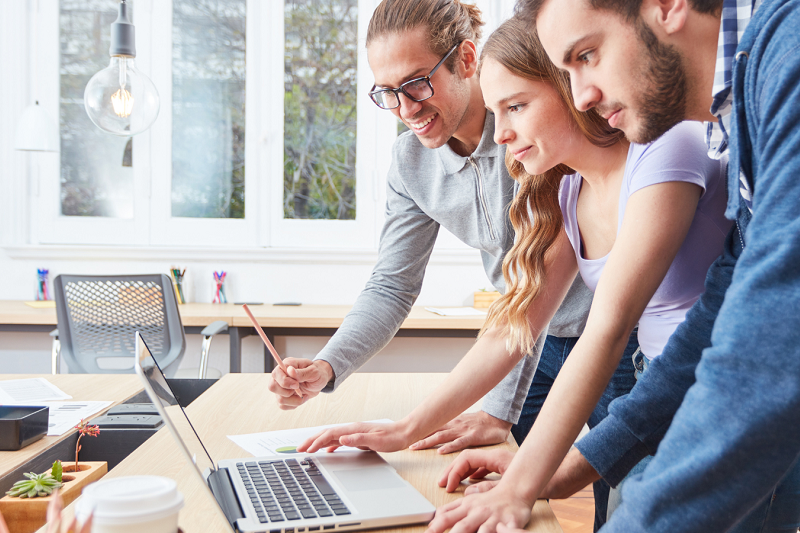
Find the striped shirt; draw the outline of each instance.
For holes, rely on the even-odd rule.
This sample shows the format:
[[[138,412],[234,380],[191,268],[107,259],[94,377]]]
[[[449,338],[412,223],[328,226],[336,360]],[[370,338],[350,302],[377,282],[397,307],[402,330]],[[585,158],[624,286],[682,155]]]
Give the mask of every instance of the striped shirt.
[[[723,0],[715,73],[712,95],[713,99],[710,111],[717,118],[717,122],[707,122],[706,140],[709,156],[715,159],[721,158],[728,151],[728,133],[730,129],[730,123],[733,99],[732,90],[732,63],[738,45],[747,25],[760,4],[762,0]],[[752,212],[752,192],[744,176],[740,176],[740,191],[748,207]]]

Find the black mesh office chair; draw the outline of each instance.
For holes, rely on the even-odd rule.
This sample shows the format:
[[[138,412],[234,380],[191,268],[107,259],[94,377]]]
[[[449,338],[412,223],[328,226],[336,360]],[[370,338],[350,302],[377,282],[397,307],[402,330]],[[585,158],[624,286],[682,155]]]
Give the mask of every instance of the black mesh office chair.
[[[78,373],[133,373],[134,332],[139,331],[167,375],[174,378],[186,348],[186,341],[173,287],[168,276],[162,274],[112,276],[60,275],[54,279],[54,291],[59,329],[54,333],[53,372],[57,373],[59,356],[63,356],[71,372]],[[181,372],[180,377],[206,377],[208,356],[212,336],[227,329],[228,323],[218,320],[203,330],[204,338],[200,369]]]

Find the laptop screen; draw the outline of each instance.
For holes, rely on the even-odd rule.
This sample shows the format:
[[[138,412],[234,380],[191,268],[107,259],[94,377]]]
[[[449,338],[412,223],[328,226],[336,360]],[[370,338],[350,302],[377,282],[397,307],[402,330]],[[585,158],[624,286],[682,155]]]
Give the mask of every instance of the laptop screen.
[[[137,359],[135,366],[137,372],[142,378],[148,395],[163,415],[164,421],[175,438],[182,451],[195,465],[201,475],[207,467],[212,471],[216,470],[216,465],[200,439],[184,410],[179,404],[177,399],[164,374],[138,331],[135,336]]]

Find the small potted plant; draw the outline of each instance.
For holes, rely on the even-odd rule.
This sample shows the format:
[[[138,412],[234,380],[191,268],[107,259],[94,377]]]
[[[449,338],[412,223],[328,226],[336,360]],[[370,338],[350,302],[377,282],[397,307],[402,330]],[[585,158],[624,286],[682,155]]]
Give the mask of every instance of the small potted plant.
[[[62,479],[62,468],[61,461],[56,461],[53,465],[51,471],[39,474],[32,472],[23,474],[27,479],[16,482],[6,494],[12,497],[27,498],[45,497],[53,494],[53,491],[63,486]]]
[[[81,419],[80,423],[74,427],[78,430],[78,436],[76,444],[74,465],[67,466],[64,470],[66,472],[74,472],[76,473],[91,468],[90,463],[86,463],[83,465],[79,464],[79,453],[81,449],[80,441],[85,436],[97,437],[100,432],[99,426],[89,424],[83,419]]]
[[[495,290],[489,290],[483,289],[474,292],[473,297],[473,308],[489,308],[492,304],[496,300],[501,296],[499,292]]]
[[[47,533],[90,533],[92,526],[92,516],[79,528],[75,518],[70,522],[62,522],[62,511],[64,507],[64,503],[57,488],[53,490],[51,499],[46,512]],[[0,513],[0,533],[10,533],[10,529],[3,517],[2,513]]]
[[[75,449],[75,463],[62,467],[61,461],[56,461],[50,471],[42,474],[31,472],[24,475],[26,479],[18,481],[0,502],[0,510],[14,533],[32,533],[45,524],[47,509],[55,489],[59,489],[64,505],[68,505],[79,496],[84,486],[103,477],[108,471],[107,462],[79,462],[80,442],[84,436],[97,437],[100,431],[98,426],[88,424],[84,419],[74,428],[79,431]]]

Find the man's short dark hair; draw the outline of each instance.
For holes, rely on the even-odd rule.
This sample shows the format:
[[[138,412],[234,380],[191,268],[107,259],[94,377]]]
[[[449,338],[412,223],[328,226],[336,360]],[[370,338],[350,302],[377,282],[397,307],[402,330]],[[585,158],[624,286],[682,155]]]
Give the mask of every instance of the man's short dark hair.
[[[637,20],[640,16],[642,0],[586,0],[593,9],[602,9],[618,13],[624,17],[630,22]],[[516,13],[522,18],[532,24],[534,24],[543,5],[547,0],[519,0],[515,9]],[[689,5],[693,10],[703,14],[713,14],[720,13],[722,8],[723,0],[689,0]]]

